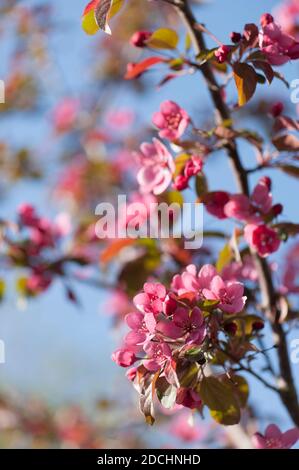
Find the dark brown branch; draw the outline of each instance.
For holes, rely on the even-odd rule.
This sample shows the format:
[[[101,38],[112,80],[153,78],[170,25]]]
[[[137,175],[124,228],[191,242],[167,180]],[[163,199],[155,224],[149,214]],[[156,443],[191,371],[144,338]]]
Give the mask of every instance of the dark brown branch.
[[[279,395],[295,424],[299,427],[299,407],[297,393],[292,373],[285,333],[283,328],[279,321],[280,313],[276,301],[276,295],[270,270],[267,261],[261,258],[253,252],[258,272],[263,305],[268,319],[271,324],[278,353],[280,372]],[[201,51],[206,49],[204,38],[201,30],[190,8],[188,0],[171,0],[167,3],[171,3],[177,11],[188,31],[191,38],[196,55]],[[206,82],[213,102],[220,121],[226,121],[231,119],[231,115],[227,106],[222,97],[221,90],[217,82],[212,69],[207,61],[201,67],[201,71]],[[243,166],[236,143],[233,139],[227,146],[227,152],[237,183],[240,192],[246,195],[249,195],[249,185],[247,173]]]

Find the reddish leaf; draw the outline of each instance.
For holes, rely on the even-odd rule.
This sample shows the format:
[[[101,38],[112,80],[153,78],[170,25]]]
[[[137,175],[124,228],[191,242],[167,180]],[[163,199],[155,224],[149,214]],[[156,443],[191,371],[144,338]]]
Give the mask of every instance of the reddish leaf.
[[[116,257],[123,248],[133,245],[136,241],[137,240],[131,239],[117,239],[112,242],[112,243],[108,245],[106,249],[101,253],[100,257],[100,261],[105,264],[109,262],[115,257]]]
[[[148,69],[153,66],[159,63],[166,62],[168,62],[166,60],[161,58],[162,57],[154,57],[156,56],[147,58],[140,62],[136,64],[126,73],[124,78],[128,80],[132,79],[137,77],[143,73]]]

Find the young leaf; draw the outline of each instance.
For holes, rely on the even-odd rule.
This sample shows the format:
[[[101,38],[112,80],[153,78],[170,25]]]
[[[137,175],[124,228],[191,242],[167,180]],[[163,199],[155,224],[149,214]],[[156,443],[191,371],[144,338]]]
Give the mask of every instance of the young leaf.
[[[155,49],[176,49],[179,39],[179,38],[177,34],[174,30],[166,28],[162,28],[155,31],[146,42],[147,46],[148,46]]]
[[[126,73],[124,79],[128,80],[136,78],[148,69],[155,65],[159,63],[166,62],[166,60],[161,58],[162,57],[157,57],[153,56],[145,59],[142,61],[136,64]]]
[[[256,89],[257,81],[257,75],[253,67],[245,63],[236,63],[233,68],[234,73],[234,77],[238,93],[238,103],[240,107],[246,104],[254,94]]]
[[[103,251],[100,256],[100,262],[106,264],[114,259],[121,251],[123,249],[136,243],[136,240],[132,239],[117,239],[113,241],[103,250]]]
[[[233,391],[233,385],[229,383],[225,383],[219,378],[211,376],[209,377],[204,377],[199,386],[198,392],[203,402],[210,410],[211,416],[219,423],[226,425],[230,425],[237,424],[240,420],[240,407],[237,399]]]
[[[221,273],[221,272],[226,265],[230,263],[233,257],[233,253],[231,248],[229,244],[225,244],[221,251],[220,251],[216,265],[216,268],[219,273]]]
[[[208,189],[207,179],[206,178],[204,174],[197,174],[196,176],[195,183],[195,187],[197,196],[200,198],[205,194],[207,193]]]
[[[83,13],[82,18],[82,27],[85,32],[90,35],[93,35],[100,29],[108,34],[112,34],[108,23],[109,19],[113,17],[121,8],[124,0],[92,0],[86,7]]]

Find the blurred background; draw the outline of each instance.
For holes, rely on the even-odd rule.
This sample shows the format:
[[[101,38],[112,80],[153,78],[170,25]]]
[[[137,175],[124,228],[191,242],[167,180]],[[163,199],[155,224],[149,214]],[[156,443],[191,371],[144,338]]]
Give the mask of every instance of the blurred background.
[[[179,31],[181,26],[169,9],[156,2],[128,0],[128,7],[112,22],[113,38],[100,33],[90,38],[81,30],[80,19],[86,0],[63,2],[57,0],[0,1],[0,77],[6,84],[6,103],[0,105],[0,172],[1,219],[14,219],[19,205],[24,202],[33,204],[41,215],[54,219],[58,216],[67,218],[71,227],[93,217],[96,204],[104,200],[105,190],[114,184],[114,175],[98,163],[98,158],[111,159],[130,174],[130,151],[137,148],[141,138],[151,134],[151,116],[164,99],[173,99],[190,112],[199,124],[210,111],[210,103],[200,77],[187,76],[158,87],[160,73],[149,72],[144,80],[129,83],[122,80],[128,62],[137,61],[141,54],[127,43],[134,30],[150,29],[170,23]],[[43,294],[26,300],[15,289],[16,281],[22,274],[22,268],[9,271],[2,265],[0,274],[6,281],[6,292],[0,307],[0,338],[5,344],[5,363],[0,365],[0,447],[128,447],[202,447],[233,446],[232,437],[214,426],[208,419],[197,418],[194,428],[183,414],[158,417],[158,425],[151,428],[145,425],[137,407],[137,397],[123,371],[111,362],[110,356],[120,341],[123,329],[117,325],[117,309],[127,308],[116,294],[84,280],[88,273],[83,268],[72,284],[77,302],[66,300],[65,286],[58,279]],[[215,0],[194,6],[200,20],[222,41],[227,43],[230,31],[242,31],[244,24],[250,22],[258,23],[261,13],[274,10],[282,3],[275,0],[252,1]],[[258,400],[261,430],[271,420],[286,428],[290,423],[276,398],[253,381],[253,391]],[[284,204],[288,219],[298,222],[298,181],[273,172],[275,200]],[[290,91],[278,80],[270,89],[264,86],[251,105],[251,115],[239,119],[253,119],[262,133],[264,123],[259,121],[258,103],[271,103],[275,99],[285,101],[291,113],[296,113],[295,105],[290,100]],[[233,181],[225,161],[220,153],[208,166],[214,188],[233,189]],[[285,65],[282,69],[289,81],[298,78],[298,64]],[[244,144],[242,150],[245,160],[255,166],[252,151]],[[113,273],[99,272],[97,279],[113,282]],[[213,230],[215,221],[205,216],[205,226]]]

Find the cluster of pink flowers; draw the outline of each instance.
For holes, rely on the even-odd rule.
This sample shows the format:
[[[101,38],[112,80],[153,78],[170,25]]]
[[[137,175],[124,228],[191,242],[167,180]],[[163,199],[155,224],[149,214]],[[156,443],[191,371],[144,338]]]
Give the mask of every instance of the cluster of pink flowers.
[[[215,300],[217,303],[217,307],[226,313],[231,314],[242,312],[247,298],[244,295],[244,287],[242,283],[234,281],[225,281],[217,272],[214,266],[210,265],[205,265],[200,269],[198,273],[195,265],[189,265],[183,273],[175,275],[172,282],[172,289],[180,296],[192,292],[195,296],[197,300]]]
[[[232,218],[240,221],[246,224],[244,230],[244,236],[249,245],[257,251],[261,257],[265,257],[279,249],[280,241],[277,231],[268,225],[272,220],[282,212],[282,208],[281,204],[277,204],[273,205],[271,190],[271,180],[267,177],[261,177],[253,191],[250,197],[242,194],[231,194],[221,191],[208,193],[204,200],[208,212],[221,219]]]
[[[273,16],[268,13],[264,13],[261,18],[261,25],[262,29],[259,35],[259,45],[261,50],[266,56],[270,64],[278,66],[284,64],[290,60],[299,58],[299,44],[295,38],[284,32],[278,24],[274,20]]]
[[[202,363],[206,362],[205,353],[210,343],[210,326],[202,308],[206,302],[225,314],[233,314],[241,312],[245,306],[244,286],[238,282],[224,281],[217,273],[215,268],[211,265],[204,265],[197,274],[195,265],[189,265],[181,275],[174,276],[170,291],[161,283],[148,282],[144,284],[143,291],[135,296],[133,301],[137,311],[130,313],[126,316],[126,322],[131,331],[125,336],[123,347],[113,353],[112,358],[117,364],[123,367],[129,367],[137,363],[150,373],[155,373],[159,371],[159,375],[165,377],[168,383],[177,386],[176,403],[189,408],[201,408],[201,401],[197,392],[191,387],[182,387],[178,385],[176,364],[196,348],[200,354]],[[127,375],[130,380],[134,381],[138,371],[137,366],[129,369]]]
[[[72,129],[75,124],[78,117],[79,111],[79,100],[72,98],[65,98],[59,102],[53,111],[52,119],[54,128],[57,133],[63,133],[67,132]]]
[[[160,194],[166,190],[172,181],[175,171],[175,163],[172,156],[164,144],[157,139],[153,139],[153,144],[143,143],[140,148],[140,152],[135,154],[141,167],[138,173],[137,178],[142,193],[152,193],[156,195]],[[159,137],[167,140],[171,142],[176,142],[183,134],[191,121],[186,111],[177,104],[172,101],[167,100],[162,103],[159,112],[154,113],[153,118],[154,125],[159,129]],[[195,176],[202,171],[203,163],[202,157],[198,155],[190,155],[190,159],[186,163],[181,173],[177,175],[174,181],[173,187],[180,191],[187,188],[191,177]]]
[[[54,223],[43,217],[38,216],[35,209],[32,205],[24,203],[19,207],[18,212],[20,230],[26,230],[26,240],[19,243],[13,243],[10,249],[12,254],[17,258],[20,256],[25,257],[31,270],[31,273],[26,282],[26,288],[30,294],[34,294],[45,291],[49,287],[52,282],[54,273],[48,269],[48,264],[42,256],[47,249],[55,249],[59,240],[64,236],[68,234],[70,230],[70,223],[67,217],[59,217]]]

